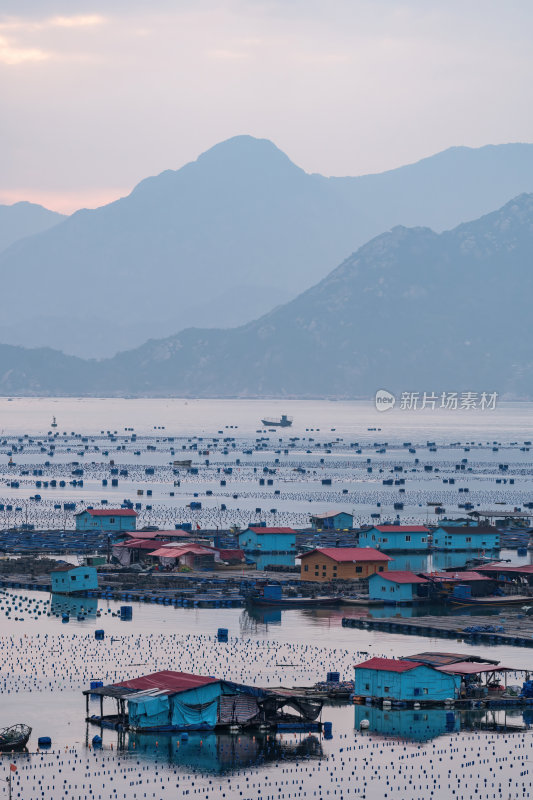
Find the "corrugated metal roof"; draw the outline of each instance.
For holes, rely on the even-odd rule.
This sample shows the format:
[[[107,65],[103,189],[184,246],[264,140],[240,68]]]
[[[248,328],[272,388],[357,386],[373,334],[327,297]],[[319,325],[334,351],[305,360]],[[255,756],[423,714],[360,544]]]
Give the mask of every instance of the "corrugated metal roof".
[[[426,652],[400,657],[404,660],[419,662],[434,666],[444,666],[464,662],[489,663],[497,665],[500,661],[462,654],[437,651],[438,652]]]
[[[148,554],[150,555],[159,557],[178,558],[183,555],[189,554],[198,555],[210,555],[214,556],[213,550],[199,545],[191,545],[175,546],[171,544],[162,547]]]
[[[424,526],[420,526],[414,525],[413,526],[405,525],[400,526],[398,525],[379,525],[373,527],[381,532],[398,532],[402,533],[409,532],[424,532],[429,533],[429,529]]]
[[[420,577],[414,573],[409,571],[387,571],[389,572],[377,573],[381,578],[400,584],[413,584],[428,583],[427,579]],[[374,576],[370,576],[371,580]]]
[[[423,576],[434,580],[456,582],[487,580],[491,580],[486,576],[484,576],[474,571],[454,571],[446,572],[421,573]]]
[[[324,555],[340,563],[362,561],[375,561],[384,562],[394,560],[389,556],[375,548],[338,548],[335,547],[331,548],[317,548],[314,550],[303,554],[299,557],[303,559],[317,553]]]
[[[261,535],[268,534],[293,534],[297,533],[291,528],[287,527],[269,527],[249,526],[248,530],[250,530],[257,534]]]
[[[459,662],[458,663],[450,664],[446,666],[442,666],[436,667],[437,670],[448,674],[464,675],[468,675],[498,671],[512,671],[512,668],[487,663]]]
[[[212,677],[195,675],[194,674],[165,670],[118,683],[113,685],[113,687],[135,690],[149,690],[154,689],[168,693],[175,693],[184,691],[208,684],[218,682],[218,679]]]
[[[137,517],[138,515],[136,511],[132,509],[86,509],[77,513],[75,516],[77,516],[87,512],[91,516],[96,516],[98,517],[106,516],[133,517]]]
[[[426,666],[419,662],[394,660],[385,658],[375,657],[367,661],[355,665],[355,669],[361,668],[400,673],[406,672],[421,666]]]

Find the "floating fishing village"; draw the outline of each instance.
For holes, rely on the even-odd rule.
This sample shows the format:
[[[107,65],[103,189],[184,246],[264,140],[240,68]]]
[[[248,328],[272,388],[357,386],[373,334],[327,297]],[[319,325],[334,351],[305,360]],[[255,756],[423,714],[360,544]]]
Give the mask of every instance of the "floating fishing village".
[[[367,408],[354,406],[356,437],[339,412],[336,429],[267,417],[228,423],[211,431],[195,420],[173,431],[168,416],[153,425],[131,404],[136,422],[119,429],[64,430],[62,419],[71,413],[69,400],[47,404],[56,410],[39,434],[42,401],[0,401],[4,411],[17,403],[28,404],[29,432],[5,429],[0,439],[0,614],[2,705],[0,753],[14,798],[163,798],[171,794],[247,798],[347,797],[384,798],[401,789],[412,797],[479,797],[527,797],[531,787],[528,764],[533,758],[533,510],[531,442],[508,431],[456,442],[453,427],[432,440],[364,425]]]

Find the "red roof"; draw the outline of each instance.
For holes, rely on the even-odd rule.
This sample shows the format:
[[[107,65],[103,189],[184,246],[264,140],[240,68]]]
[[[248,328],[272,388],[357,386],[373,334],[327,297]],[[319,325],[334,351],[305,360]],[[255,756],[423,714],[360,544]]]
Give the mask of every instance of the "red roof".
[[[154,556],[170,558],[178,558],[185,554],[202,555],[214,555],[213,550],[209,548],[198,545],[190,544],[192,545],[182,545],[164,546],[150,553],[149,555]]]
[[[486,576],[480,575],[479,573],[472,571],[451,571],[449,572],[442,572],[422,573],[423,576],[433,580],[444,581],[457,582],[487,580],[491,580]]]
[[[255,533],[260,535],[267,534],[293,534],[297,533],[291,528],[287,527],[271,527],[271,528],[255,526],[249,526],[248,530],[251,530]]]
[[[177,672],[165,670],[115,684],[113,686],[128,688],[139,691],[154,689],[164,691],[170,693],[181,692],[218,681],[212,677],[195,675],[189,673]]]
[[[402,661],[378,657],[374,657],[367,661],[355,665],[354,669],[362,668],[399,673],[405,672],[420,666],[425,666],[420,662],[414,662]]]
[[[379,577],[400,584],[415,584],[426,583],[428,582],[426,578],[420,577],[409,571],[389,571],[387,572],[379,573]],[[375,576],[370,576],[371,578]]]
[[[301,558],[308,557],[315,553],[319,553],[337,562],[376,561],[384,562],[393,560],[391,557],[373,548],[340,548],[318,548],[307,553],[302,554]]]
[[[429,533],[429,529],[424,526],[412,526],[406,525],[402,526],[396,525],[379,525],[373,527],[381,532],[389,532],[387,533],[396,532],[424,532]]]
[[[130,539],[125,542],[114,545],[117,549],[118,547],[131,549],[148,550],[152,550],[156,545],[153,540],[139,539]],[[162,541],[156,544],[160,545],[166,544],[166,542]]]
[[[525,574],[529,574],[533,573],[533,564],[529,564],[518,566],[502,566],[495,564],[488,564],[485,566],[479,566],[474,568],[474,571],[479,571],[504,572]]]
[[[100,516],[98,517],[106,516],[137,517],[138,515],[136,511],[132,509],[85,509],[84,511],[80,511],[75,515],[77,516],[83,513],[87,513],[92,516]]]

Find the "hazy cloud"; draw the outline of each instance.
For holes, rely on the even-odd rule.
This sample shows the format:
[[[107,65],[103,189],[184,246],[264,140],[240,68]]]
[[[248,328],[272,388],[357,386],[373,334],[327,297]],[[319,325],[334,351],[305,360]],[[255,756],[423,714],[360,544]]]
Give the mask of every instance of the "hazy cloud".
[[[326,174],[358,174],[394,167],[456,144],[473,145],[531,139],[533,111],[528,101],[533,63],[530,32],[533,21],[533,4],[524,0],[475,0],[432,3],[422,0],[170,0],[26,0],[3,0],[0,15],[0,86],[3,108],[0,148],[1,192],[62,197],[108,198],[111,186],[131,187],[140,179],[168,168],[177,168],[220,140],[242,132],[273,139],[302,168]]]

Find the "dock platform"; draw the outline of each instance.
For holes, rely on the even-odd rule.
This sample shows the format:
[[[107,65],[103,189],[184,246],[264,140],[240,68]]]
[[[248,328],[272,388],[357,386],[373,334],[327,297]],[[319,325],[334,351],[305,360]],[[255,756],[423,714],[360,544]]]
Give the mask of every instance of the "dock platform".
[[[382,618],[342,618],[343,627],[429,637],[462,640],[496,645],[500,644],[521,647],[533,647],[533,615],[506,615],[505,619],[495,616],[425,616],[418,618],[402,618],[398,617]]]

